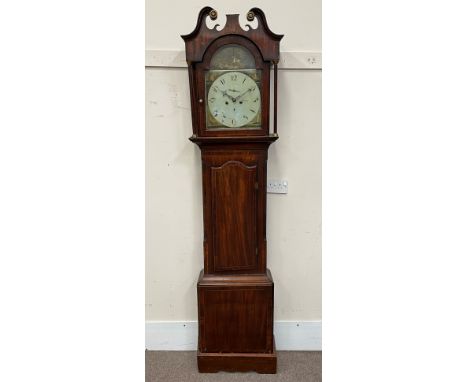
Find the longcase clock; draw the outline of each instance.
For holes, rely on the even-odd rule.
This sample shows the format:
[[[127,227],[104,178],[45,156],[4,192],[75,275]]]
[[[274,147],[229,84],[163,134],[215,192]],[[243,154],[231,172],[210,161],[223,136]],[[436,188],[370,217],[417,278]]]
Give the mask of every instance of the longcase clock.
[[[276,373],[276,356],[273,333],[273,305],[274,287],[271,273],[266,267],[267,251],[266,228],[266,189],[268,146],[278,139],[276,125],[277,64],[279,59],[279,43],[283,36],[273,33],[268,27],[264,13],[256,7],[247,12],[247,21],[258,20],[256,29],[247,24],[241,28],[238,14],[228,15],[222,31],[217,24],[211,29],[206,25],[207,17],[217,20],[217,13],[212,7],[205,7],[200,11],[195,31],[182,37],[185,42],[189,76],[193,132],[190,140],[200,146],[202,167],[204,248],[204,268],[200,273],[197,286],[198,298],[198,367],[200,372],[235,371],[256,371],[260,373]],[[273,83],[273,115],[270,119],[270,87]]]

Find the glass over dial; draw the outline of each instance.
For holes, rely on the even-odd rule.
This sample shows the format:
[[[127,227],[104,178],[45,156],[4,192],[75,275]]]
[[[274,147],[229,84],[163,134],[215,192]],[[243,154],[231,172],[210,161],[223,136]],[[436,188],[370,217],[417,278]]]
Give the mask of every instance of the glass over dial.
[[[241,127],[248,124],[255,119],[260,109],[261,102],[259,89],[256,82],[247,74],[239,71],[228,71],[217,78],[211,85],[208,92],[207,101],[209,111],[216,121],[225,126],[232,128]]]

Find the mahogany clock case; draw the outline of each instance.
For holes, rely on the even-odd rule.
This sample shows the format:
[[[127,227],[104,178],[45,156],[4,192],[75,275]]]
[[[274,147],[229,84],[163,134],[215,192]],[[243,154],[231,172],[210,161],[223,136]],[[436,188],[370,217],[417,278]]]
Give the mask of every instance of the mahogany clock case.
[[[282,36],[269,31],[263,12],[257,8],[251,9],[248,14],[249,21],[257,18],[258,28],[243,30],[239,24],[239,15],[227,15],[226,24],[222,30],[208,28],[205,21],[209,15],[213,20],[217,17],[216,10],[206,6],[200,12],[195,30],[188,35],[182,36],[185,41],[191,96],[193,134],[190,140],[198,145],[201,151],[203,202],[203,238],[204,268],[200,273],[197,286],[199,335],[197,360],[199,372],[236,371],[256,371],[260,373],[276,373],[276,356],[273,333],[273,317],[274,283],[270,272],[267,268],[266,204],[267,161],[269,145],[278,139],[278,134],[269,134],[270,116],[270,70],[279,60],[279,42]],[[212,57],[227,44],[235,44],[246,48],[254,58],[256,70],[261,71],[260,89],[262,114],[259,128],[244,129],[240,128],[210,129],[206,127],[206,93],[205,72],[209,70]]]
[[[265,111],[269,110],[270,96],[269,88],[270,78],[270,66],[268,62],[264,62],[258,48],[249,40],[243,37],[230,35],[219,38],[208,47],[202,62],[194,64],[195,82],[198,84],[196,96],[200,100],[204,100],[207,90],[205,86],[205,72],[211,68],[211,60],[214,54],[222,47],[228,45],[239,45],[246,48],[253,56],[255,60],[255,67],[261,74],[261,85],[260,89],[261,95],[261,108],[264,112],[262,113],[261,126],[259,129],[230,129],[229,131],[223,130],[211,130],[206,127],[206,109],[203,102],[198,104],[198,135],[203,136],[224,136],[228,133],[231,136],[248,136],[253,135],[264,136],[268,134],[269,120],[269,113]]]

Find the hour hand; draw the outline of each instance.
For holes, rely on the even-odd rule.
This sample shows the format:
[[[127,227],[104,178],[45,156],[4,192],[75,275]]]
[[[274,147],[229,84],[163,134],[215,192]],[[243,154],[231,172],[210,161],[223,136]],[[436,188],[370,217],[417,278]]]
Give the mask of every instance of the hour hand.
[[[222,90],[222,95],[225,96],[226,96],[231,99],[231,101],[235,102],[236,101],[234,97],[233,97],[227,93],[227,90],[223,91]]]

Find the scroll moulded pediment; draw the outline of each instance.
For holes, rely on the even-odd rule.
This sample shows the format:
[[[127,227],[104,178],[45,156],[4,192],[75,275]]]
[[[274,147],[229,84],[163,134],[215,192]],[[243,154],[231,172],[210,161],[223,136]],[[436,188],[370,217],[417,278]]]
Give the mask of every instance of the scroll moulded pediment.
[[[247,14],[247,20],[252,22],[255,18],[258,24],[257,28],[253,28],[247,23],[245,31],[241,26],[239,20],[239,14],[232,14],[226,15],[226,23],[223,29],[219,29],[221,25],[217,24],[212,28],[208,28],[206,21],[208,16],[212,20],[216,20],[218,15],[216,10],[211,7],[204,7],[199,14],[197,24],[194,30],[189,34],[180,36],[184,39],[186,46],[186,59],[188,63],[199,62],[203,60],[204,53],[210,44],[216,39],[225,36],[232,35],[243,36],[250,40],[257,46],[261,53],[264,61],[270,61],[277,62],[279,59],[279,43],[283,36],[273,33],[268,27],[265,16],[262,10],[258,8],[252,8]]]

